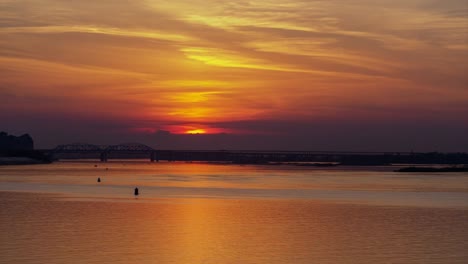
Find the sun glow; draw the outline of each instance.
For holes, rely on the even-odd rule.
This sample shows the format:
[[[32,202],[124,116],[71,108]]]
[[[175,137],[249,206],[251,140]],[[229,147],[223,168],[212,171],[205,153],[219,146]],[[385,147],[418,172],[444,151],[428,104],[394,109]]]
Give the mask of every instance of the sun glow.
[[[204,134],[207,132],[203,129],[194,129],[186,131],[187,134]]]

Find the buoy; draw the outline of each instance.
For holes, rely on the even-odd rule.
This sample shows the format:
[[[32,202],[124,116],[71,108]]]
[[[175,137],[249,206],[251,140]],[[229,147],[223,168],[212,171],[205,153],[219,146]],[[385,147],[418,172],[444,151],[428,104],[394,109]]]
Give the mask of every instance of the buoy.
[[[135,188],[134,193],[135,196],[138,196],[139,195],[139,191],[138,188]]]
[[[97,182],[101,182],[100,176],[99,178],[98,176]]]

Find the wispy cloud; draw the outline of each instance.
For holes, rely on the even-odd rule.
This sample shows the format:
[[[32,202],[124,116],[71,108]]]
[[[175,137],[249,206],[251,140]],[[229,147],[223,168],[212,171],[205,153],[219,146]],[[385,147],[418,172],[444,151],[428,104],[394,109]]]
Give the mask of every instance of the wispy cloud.
[[[171,122],[177,122],[177,127],[192,127],[196,124],[214,125],[220,132],[227,121],[286,119],[291,118],[306,122],[325,119],[341,120],[345,118],[366,119],[394,119],[395,114],[404,118],[409,111],[414,118],[425,117],[429,111],[435,116],[468,114],[462,103],[468,101],[468,78],[465,73],[468,66],[468,8],[465,0],[429,1],[410,0],[382,1],[361,0],[353,1],[342,0],[314,1],[245,0],[237,1],[201,0],[91,1],[43,0],[5,1],[0,1],[0,88],[2,98],[9,98],[0,108],[13,114],[21,109],[43,112],[79,113],[85,104],[101,112],[100,118],[119,119],[119,115],[132,120],[152,120],[157,127],[171,127]],[[248,125],[236,128],[237,132],[250,130]],[[123,111],[122,104],[130,108]]]

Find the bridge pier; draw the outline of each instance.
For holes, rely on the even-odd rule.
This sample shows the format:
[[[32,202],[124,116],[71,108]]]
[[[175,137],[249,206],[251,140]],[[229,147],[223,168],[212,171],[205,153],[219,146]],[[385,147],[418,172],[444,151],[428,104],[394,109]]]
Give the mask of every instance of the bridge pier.
[[[159,162],[159,160],[157,155],[155,151],[152,151],[150,154],[150,161],[152,162],[157,161],[155,162]]]
[[[108,160],[108,154],[105,150],[105,152],[101,152],[100,157],[101,162],[107,162]]]

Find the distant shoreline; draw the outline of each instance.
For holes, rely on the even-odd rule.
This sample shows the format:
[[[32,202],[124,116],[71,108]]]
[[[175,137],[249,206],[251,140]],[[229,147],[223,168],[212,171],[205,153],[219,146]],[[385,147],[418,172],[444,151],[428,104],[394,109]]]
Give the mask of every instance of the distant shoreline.
[[[468,168],[466,165],[463,167],[444,167],[440,168],[430,167],[405,167],[395,171],[398,172],[468,172]]]
[[[0,166],[19,165],[33,165],[44,164],[48,164],[51,162],[25,157],[0,157]]]

